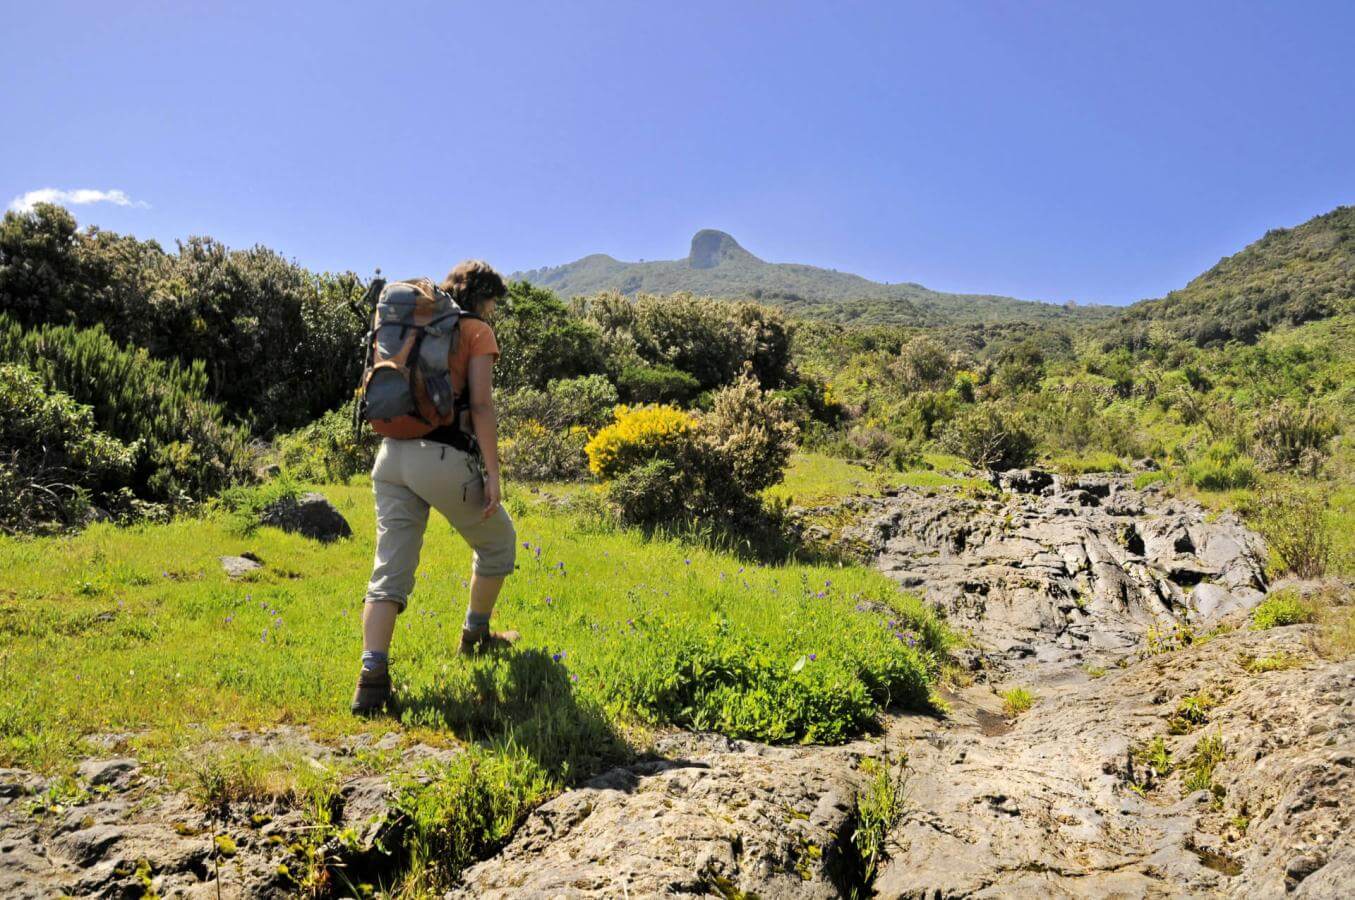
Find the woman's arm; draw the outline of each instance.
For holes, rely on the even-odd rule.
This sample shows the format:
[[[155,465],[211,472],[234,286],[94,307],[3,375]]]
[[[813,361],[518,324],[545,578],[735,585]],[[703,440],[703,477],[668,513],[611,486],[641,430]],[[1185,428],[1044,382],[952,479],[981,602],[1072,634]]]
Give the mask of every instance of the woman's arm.
[[[468,368],[468,380],[472,425],[481,454],[485,470],[485,504],[483,515],[486,519],[496,512],[501,501],[499,458],[497,444],[497,417],[493,402],[492,385],[494,356],[482,355],[470,358]]]

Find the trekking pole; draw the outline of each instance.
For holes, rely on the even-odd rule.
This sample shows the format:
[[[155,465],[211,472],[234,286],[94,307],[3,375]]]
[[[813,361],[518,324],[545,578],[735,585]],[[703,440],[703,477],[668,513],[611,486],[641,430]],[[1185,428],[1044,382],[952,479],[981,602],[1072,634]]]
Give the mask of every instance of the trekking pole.
[[[365,319],[370,325],[363,338],[365,344],[364,359],[359,385],[354,394],[352,422],[354,435],[359,436],[361,431],[362,383],[366,371],[372,364],[374,359],[376,330],[375,313],[380,295],[386,284],[378,266],[366,288],[360,306],[354,306],[350,297],[350,307],[360,319]]]

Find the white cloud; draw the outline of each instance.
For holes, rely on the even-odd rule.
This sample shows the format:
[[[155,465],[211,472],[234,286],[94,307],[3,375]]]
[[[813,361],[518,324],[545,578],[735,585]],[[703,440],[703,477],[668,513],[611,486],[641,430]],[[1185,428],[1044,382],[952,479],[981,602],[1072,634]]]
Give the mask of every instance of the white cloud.
[[[111,203],[117,206],[139,208],[149,208],[149,204],[143,201],[134,201],[122,190],[107,190],[83,189],[65,190],[53,188],[44,188],[28,192],[14,199],[8,208],[17,212],[30,212],[37,203],[53,203],[61,205],[80,205],[96,203]]]

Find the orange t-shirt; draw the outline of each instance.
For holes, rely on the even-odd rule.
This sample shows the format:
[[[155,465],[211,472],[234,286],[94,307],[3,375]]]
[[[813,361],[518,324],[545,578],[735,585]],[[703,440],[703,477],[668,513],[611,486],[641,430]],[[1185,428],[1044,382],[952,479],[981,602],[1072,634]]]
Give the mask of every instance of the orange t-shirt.
[[[460,322],[456,346],[449,356],[448,365],[450,380],[457,398],[462,398],[467,389],[469,363],[472,358],[487,355],[497,360],[500,351],[492,328],[482,320],[466,318]],[[471,432],[471,424],[468,412],[463,412],[460,425],[449,425],[438,427],[422,438],[442,443],[455,444],[463,435]]]
[[[465,318],[460,323],[456,347],[449,357],[448,366],[453,390],[459,397],[467,388],[469,360],[479,356],[492,356],[496,361],[500,352],[493,330],[489,324],[479,319]]]

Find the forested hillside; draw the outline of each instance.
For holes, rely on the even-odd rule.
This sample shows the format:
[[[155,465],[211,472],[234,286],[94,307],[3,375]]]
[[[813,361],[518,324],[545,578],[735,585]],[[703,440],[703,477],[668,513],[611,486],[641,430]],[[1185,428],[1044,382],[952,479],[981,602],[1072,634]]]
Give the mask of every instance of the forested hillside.
[[[1145,326],[1159,324],[1171,334],[1204,346],[1219,346],[1230,340],[1252,342],[1267,329],[1281,325],[1294,325],[1355,309],[1355,207],[1345,205],[1291,229],[1275,229],[1233,256],[1227,257],[1184,287],[1160,299],[1136,304],[1108,333],[1120,331],[1129,336],[1142,334]]]
[[[1063,321],[1093,319],[1111,312],[1101,307],[1076,308],[999,296],[954,294],[934,291],[913,283],[883,284],[852,274],[807,265],[767,263],[743,248],[729,234],[709,229],[696,233],[686,259],[627,263],[599,253],[565,265],[516,273],[514,277],[545,287],[566,298],[613,290],[626,295],[686,293],[719,298],[750,299],[784,308],[792,315],[845,323],[933,326],[947,323],[1033,321]]]

